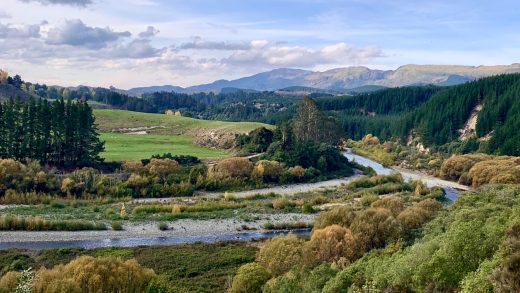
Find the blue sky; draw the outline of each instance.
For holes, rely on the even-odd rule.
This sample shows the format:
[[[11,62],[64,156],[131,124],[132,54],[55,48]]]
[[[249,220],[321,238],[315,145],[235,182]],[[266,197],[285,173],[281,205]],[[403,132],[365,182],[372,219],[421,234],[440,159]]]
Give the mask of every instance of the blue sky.
[[[28,80],[51,84],[113,86],[124,88],[147,85],[170,84],[185,86],[221,79],[230,79],[282,67],[300,68],[321,71],[337,67],[356,66],[384,69],[394,69],[403,64],[438,64],[491,65],[520,62],[520,22],[518,18],[519,1],[469,1],[465,0],[437,1],[404,1],[348,0],[344,1],[304,0],[259,1],[209,0],[170,1],[162,0],[3,0],[0,9],[0,67],[12,73],[19,73]]]

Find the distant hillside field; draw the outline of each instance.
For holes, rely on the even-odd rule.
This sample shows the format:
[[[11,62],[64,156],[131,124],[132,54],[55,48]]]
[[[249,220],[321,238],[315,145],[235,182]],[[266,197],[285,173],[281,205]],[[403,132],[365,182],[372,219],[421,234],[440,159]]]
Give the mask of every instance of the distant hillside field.
[[[101,133],[101,140],[105,142],[105,152],[102,153],[102,157],[109,161],[117,161],[143,159],[149,158],[153,155],[157,154],[170,153],[177,155],[190,155],[195,156],[201,159],[219,159],[224,158],[229,155],[224,151],[195,145],[191,137],[184,135],[171,136],[165,135],[141,135],[117,133]]]
[[[161,114],[154,114],[116,110],[96,109],[94,112],[98,128],[102,134],[101,138],[105,141],[105,152],[101,155],[109,161],[120,160],[143,159],[155,154],[170,153],[177,155],[192,155],[204,159],[219,159],[227,156],[227,152],[222,149],[230,147],[235,134],[240,133],[245,133],[262,126],[272,128],[273,126],[265,124],[252,122],[228,122],[204,120]]]

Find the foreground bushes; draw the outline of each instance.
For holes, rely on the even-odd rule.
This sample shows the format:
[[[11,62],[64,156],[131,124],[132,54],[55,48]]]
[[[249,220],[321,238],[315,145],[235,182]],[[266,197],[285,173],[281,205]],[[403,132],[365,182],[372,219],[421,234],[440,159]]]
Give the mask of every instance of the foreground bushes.
[[[0,216],[0,230],[5,231],[15,231],[19,230],[26,231],[70,231],[93,230],[107,230],[106,225],[102,223],[98,223],[88,222],[81,220],[48,220],[38,217],[32,217],[12,216],[6,215],[8,216]]]
[[[122,261],[116,258],[96,258],[89,256],[81,256],[65,265],[59,265],[51,269],[42,268],[36,274],[34,281],[32,293],[71,292],[144,292],[148,284],[155,275],[153,270],[143,268],[134,260]]]

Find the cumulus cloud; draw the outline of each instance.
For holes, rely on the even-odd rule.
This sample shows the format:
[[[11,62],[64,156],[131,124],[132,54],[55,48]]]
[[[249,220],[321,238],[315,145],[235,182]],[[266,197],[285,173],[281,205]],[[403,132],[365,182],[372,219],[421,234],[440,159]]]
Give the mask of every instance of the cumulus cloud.
[[[113,47],[107,49],[106,57],[117,58],[131,58],[138,59],[156,57],[161,55],[166,49],[164,48],[159,49],[155,48],[151,45],[149,40],[143,39],[136,39],[127,44],[119,44]]]
[[[104,28],[86,26],[81,20],[78,19],[74,20],[66,20],[62,25],[49,30],[46,41],[47,44],[58,45],[68,45],[93,49],[105,48],[109,43],[117,41],[121,38],[130,37],[131,33],[127,31],[121,32],[116,32],[108,27]]]
[[[374,58],[382,57],[382,51],[376,47],[368,47],[360,48],[344,43],[339,43],[318,49],[313,49],[297,46],[289,46],[281,44],[272,43],[264,40],[251,41],[251,45],[250,50],[233,52],[229,57],[223,59],[222,62],[231,65],[248,65],[266,67],[300,67],[307,68],[319,65],[334,64],[358,64],[366,62]]]
[[[25,25],[19,26],[5,25],[0,22],[0,39],[17,39],[36,38],[40,36],[40,25]]]
[[[196,36],[191,42],[187,42],[180,45],[177,49],[186,50],[186,49],[205,50],[247,50],[251,48],[250,43],[239,43],[221,42],[207,41],[198,36]]]
[[[93,1],[91,0],[18,0],[25,3],[36,2],[45,5],[51,5],[55,4],[62,5],[67,5],[85,7],[93,3]]]
[[[159,33],[159,30],[152,26],[148,26],[146,31],[140,33],[137,35],[141,38],[150,38],[154,36]]]

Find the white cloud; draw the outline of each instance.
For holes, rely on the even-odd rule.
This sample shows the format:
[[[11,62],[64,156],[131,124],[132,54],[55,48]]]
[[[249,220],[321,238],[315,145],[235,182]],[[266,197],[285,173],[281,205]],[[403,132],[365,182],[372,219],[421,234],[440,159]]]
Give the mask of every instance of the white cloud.
[[[19,1],[27,3],[32,2],[37,2],[44,5],[54,5],[52,4],[64,5],[79,6],[84,7],[89,5],[93,3],[93,1],[91,0],[19,0]]]
[[[121,38],[130,37],[131,33],[127,31],[121,32],[114,32],[110,27],[103,28],[86,26],[79,18],[74,20],[67,20],[61,25],[50,30],[47,35],[46,42],[47,44],[58,45],[67,45],[83,47],[94,49],[106,47],[109,43],[117,41]]]
[[[154,36],[159,33],[159,30],[152,26],[148,26],[146,31],[141,32],[138,36],[141,38],[150,38]]]
[[[189,49],[198,50],[222,50],[226,51],[237,50],[247,50],[251,49],[251,45],[246,42],[229,42],[219,41],[221,42],[203,40],[200,36],[195,36],[191,42],[183,43],[177,48],[183,50]]]
[[[19,25],[21,26],[5,25],[0,22],[0,39],[17,39],[36,38],[40,36],[40,25]]]

